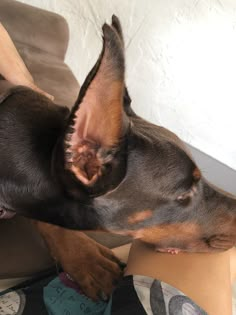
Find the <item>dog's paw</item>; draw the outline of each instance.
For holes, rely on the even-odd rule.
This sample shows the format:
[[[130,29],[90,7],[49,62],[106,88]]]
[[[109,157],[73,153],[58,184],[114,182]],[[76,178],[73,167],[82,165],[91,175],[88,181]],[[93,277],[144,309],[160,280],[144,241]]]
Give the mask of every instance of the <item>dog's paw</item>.
[[[84,233],[62,229],[63,236],[60,240],[60,244],[57,244],[55,253],[65,272],[77,283],[84,294],[94,300],[107,300],[122,275],[122,270],[120,261],[114,255],[111,250],[99,244],[85,235]]]

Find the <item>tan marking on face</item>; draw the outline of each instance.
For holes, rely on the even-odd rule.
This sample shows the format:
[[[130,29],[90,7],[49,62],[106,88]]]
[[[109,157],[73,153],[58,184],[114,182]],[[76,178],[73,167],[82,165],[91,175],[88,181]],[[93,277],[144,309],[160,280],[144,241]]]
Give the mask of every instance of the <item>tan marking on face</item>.
[[[196,167],[193,172],[193,176],[195,181],[197,181],[201,178],[201,174],[200,170]]]
[[[144,211],[137,212],[131,215],[127,218],[127,222],[130,224],[135,224],[146,220],[151,217],[152,217],[153,214],[151,210],[142,210]]]
[[[176,223],[178,224],[173,224],[158,226],[150,227],[138,230],[139,231],[132,231],[133,236],[136,238],[142,239],[144,241],[151,244],[154,244],[160,241],[163,241],[174,240],[187,242],[187,240],[195,239],[199,237],[200,234],[201,236],[201,231],[199,226],[193,223]]]
[[[190,243],[194,240],[198,240],[202,233],[200,226],[196,224],[192,223],[177,223],[175,224],[169,224],[149,227],[137,230],[123,230],[115,231],[116,233],[130,236],[136,239],[140,239],[147,243],[156,245],[158,243],[162,243],[166,246],[171,243],[176,242],[186,244]]]

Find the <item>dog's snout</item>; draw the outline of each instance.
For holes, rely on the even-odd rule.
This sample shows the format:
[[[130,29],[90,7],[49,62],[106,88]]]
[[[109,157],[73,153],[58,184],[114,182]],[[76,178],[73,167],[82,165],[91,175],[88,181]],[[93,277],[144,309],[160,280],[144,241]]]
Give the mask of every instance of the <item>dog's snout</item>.
[[[204,226],[204,231],[207,235],[205,240],[209,247],[215,249],[222,250],[226,250],[232,247],[236,244],[236,199],[231,195],[208,184],[209,183],[204,183],[203,192],[203,210],[202,219],[205,221]]]

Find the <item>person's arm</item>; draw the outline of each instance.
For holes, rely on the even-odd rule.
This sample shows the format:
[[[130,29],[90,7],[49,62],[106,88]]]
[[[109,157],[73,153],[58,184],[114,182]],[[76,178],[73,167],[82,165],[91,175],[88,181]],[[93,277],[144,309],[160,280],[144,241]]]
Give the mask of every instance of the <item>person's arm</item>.
[[[51,99],[54,99],[54,97],[46,92],[42,90],[34,84],[34,81],[25,64],[17,51],[15,46],[6,30],[0,22],[0,74],[8,81],[15,85],[23,85],[29,87],[34,90],[46,96]]]

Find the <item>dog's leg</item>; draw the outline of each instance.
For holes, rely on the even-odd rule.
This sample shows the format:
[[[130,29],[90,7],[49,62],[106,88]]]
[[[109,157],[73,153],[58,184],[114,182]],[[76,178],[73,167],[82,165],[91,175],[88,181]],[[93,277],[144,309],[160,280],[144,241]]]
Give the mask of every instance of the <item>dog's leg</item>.
[[[114,255],[111,250],[99,244],[81,232],[69,230],[49,224],[40,222],[35,222],[38,229],[48,245],[54,259],[62,265],[64,271],[68,273],[74,281],[78,283],[82,291],[88,296],[95,300],[108,298],[117,282],[122,275],[122,272],[119,260]]]
[[[51,99],[55,98],[54,97],[38,88],[34,83],[33,77],[32,77],[22,59],[17,51],[15,46],[6,30],[0,22],[0,73],[4,78],[10,82],[15,85],[23,85],[29,87],[38,92],[46,96]]]

